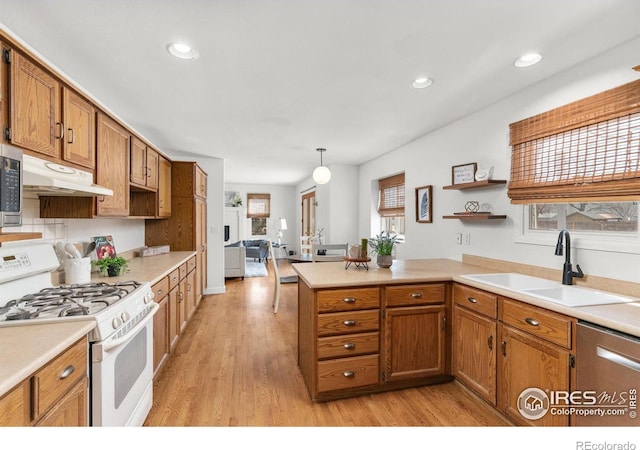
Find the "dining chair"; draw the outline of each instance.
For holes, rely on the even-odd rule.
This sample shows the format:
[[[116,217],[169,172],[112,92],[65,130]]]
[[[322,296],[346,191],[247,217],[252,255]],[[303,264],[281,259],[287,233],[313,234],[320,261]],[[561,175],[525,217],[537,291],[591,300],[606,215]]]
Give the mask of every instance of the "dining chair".
[[[272,302],[273,313],[277,314],[279,305],[280,297],[280,285],[286,283],[297,283],[297,275],[290,276],[286,276],[282,277],[279,271],[277,259],[275,255],[271,239],[268,242],[269,251],[271,258],[269,258],[273,264],[274,282],[274,292]]]
[[[312,262],[318,262],[344,261],[344,257],[348,255],[347,254],[348,244],[312,244]]]

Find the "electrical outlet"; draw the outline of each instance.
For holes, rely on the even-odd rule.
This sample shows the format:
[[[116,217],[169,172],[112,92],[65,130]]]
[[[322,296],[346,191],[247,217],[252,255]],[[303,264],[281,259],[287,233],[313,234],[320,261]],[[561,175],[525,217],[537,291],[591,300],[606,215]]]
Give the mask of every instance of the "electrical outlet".
[[[467,233],[465,237],[465,244],[467,245],[471,245],[471,234],[469,233]]]
[[[462,233],[457,233],[456,236],[456,242],[458,245],[462,245]]]

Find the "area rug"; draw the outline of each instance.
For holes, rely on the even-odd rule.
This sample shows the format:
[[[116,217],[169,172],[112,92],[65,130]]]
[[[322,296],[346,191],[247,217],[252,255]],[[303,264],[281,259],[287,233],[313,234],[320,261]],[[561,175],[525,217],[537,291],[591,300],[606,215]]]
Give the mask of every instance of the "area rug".
[[[247,260],[245,266],[245,277],[267,277],[268,275],[266,265],[262,262],[253,261]]]

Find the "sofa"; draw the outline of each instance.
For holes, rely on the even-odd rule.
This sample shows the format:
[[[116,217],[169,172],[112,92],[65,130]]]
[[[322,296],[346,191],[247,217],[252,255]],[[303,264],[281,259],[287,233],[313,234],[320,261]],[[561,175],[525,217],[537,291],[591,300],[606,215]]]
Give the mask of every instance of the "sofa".
[[[267,260],[269,256],[269,250],[268,241],[266,240],[256,239],[258,240],[243,240],[242,244],[246,249],[246,257],[251,258],[258,259],[258,261]]]
[[[246,263],[246,250],[245,246],[232,244],[224,247],[224,274],[225,278],[240,277],[244,280]]]

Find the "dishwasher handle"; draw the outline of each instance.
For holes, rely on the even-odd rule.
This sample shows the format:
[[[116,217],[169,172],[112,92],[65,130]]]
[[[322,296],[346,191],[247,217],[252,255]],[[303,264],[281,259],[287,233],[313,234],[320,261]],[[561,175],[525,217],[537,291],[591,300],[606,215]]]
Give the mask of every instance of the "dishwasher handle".
[[[628,357],[619,354],[604,348],[600,346],[596,346],[596,354],[600,357],[614,363],[636,371],[640,373],[640,362],[634,360]]]

